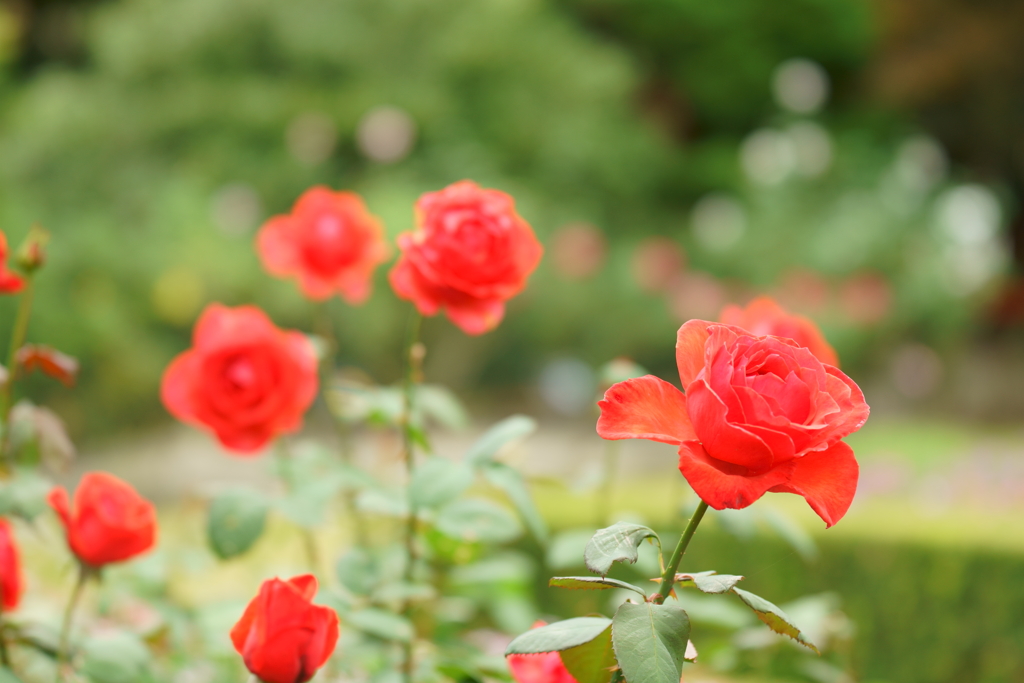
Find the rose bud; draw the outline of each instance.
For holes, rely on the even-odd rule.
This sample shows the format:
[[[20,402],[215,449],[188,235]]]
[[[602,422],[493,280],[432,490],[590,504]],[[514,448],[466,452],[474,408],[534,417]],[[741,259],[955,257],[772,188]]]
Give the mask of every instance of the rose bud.
[[[699,497],[716,510],[746,508],[768,491],[801,494],[829,528],[842,518],[854,498],[859,469],[851,448],[842,439],[862,427],[870,412],[859,386],[834,366],[823,364],[811,351],[791,339],[754,335],[741,328],[693,319],[678,329],[676,358],[684,393],[669,383],[650,375],[612,385],[599,405],[601,412],[596,431],[605,439],[642,438],[678,446],[679,469]]]
[[[471,181],[461,181],[437,192],[424,194],[416,203],[416,230],[399,235],[398,244],[402,253],[389,275],[393,289],[400,298],[412,301],[422,315],[433,316],[443,309],[450,320],[469,335],[481,334],[496,327],[504,315],[506,301],[518,294],[526,285],[527,279],[539,263],[543,250],[528,223],[516,213],[512,197],[500,191],[481,188]]]
[[[333,653],[339,636],[338,617],[332,609],[310,603],[317,590],[317,579],[311,575],[303,575],[284,581],[276,578],[265,581],[256,597],[250,602],[241,618],[232,629],[230,635],[236,651],[241,655],[248,670],[264,683],[304,683],[310,680]]]
[[[559,652],[549,652],[537,654],[517,654],[506,656],[507,662],[513,678],[518,683],[577,683],[575,678],[570,674],[563,663]],[[535,629],[546,625],[545,621],[536,621],[531,628]]]
[[[44,265],[46,260],[46,253],[45,249],[50,239],[50,233],[39,225],[33,225],[17,251],[15,258],[18,266],[26,273],[30,275]]]
[[[296,278],[303,295],[314,300],[325,300],[336,293],[351,304],[361,303],[369,296],[374,268],[388,259],[390,250],[384,239],[384,230],[379,219],[370,214],[360,196],[351,192],[335,192],[324,186],[316,186],[303,193],[295,203],[290,214],[273,216],[263,225],[257,237],[257,250],[264,266],[272,276]]]
[[[157,533],[157,522],[154,506],[138,494],[129,484],[114,476],[104,472],[89,472],[83,476],[70,504],[67,492],[63,487],[55,487],[49,492],[48,501],[59,516],[65,528],[68,543],[71,550],[85,566],[96,568],[110,563],[123,561],[145,552],[154,546]]]
[[[252,306],[230,308],[214,303],[203,312],[194,329],[193,347],[175,358],[164,372],[161,391],[163,403],[170,413],[184,422],[209,428],[225,448],[241,453],[255,452],[280,434],[297,431],[301,427],[303,415],[315,398],[318,383],[316,349],[303,333],[278,329],[261,310]]]
[[[719,315],[719,322],[744,329],[753,334],[759,336],[768,335],[792,339],[802,346],[807,348],[824,364],[839,367],[837,354],[813,321],[806,317],[790,313],[769,297],[760,297],[753,300],[744,308],[734,305],[726,306]]]
[[[8,245],[5,234],[0,231],[0,294],[13,294],[19,292],[24,286],[24,281],[22,277],[11,271],[7,267],[6,262],[8,254]]]
[[[19,550],[14,538],[13,530],[7,520],[0,518],[0,602],[4,611],[8,611],[16,609],[19,603],[24,586]]]

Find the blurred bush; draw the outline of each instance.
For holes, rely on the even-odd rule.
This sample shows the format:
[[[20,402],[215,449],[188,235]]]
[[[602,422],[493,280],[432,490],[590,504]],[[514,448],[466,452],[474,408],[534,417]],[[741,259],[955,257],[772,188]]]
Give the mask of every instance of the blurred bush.
[[[0,225],[14,240],[38,219],[54,232],[51,264],[39,279],[39,310],[31,334],[83,359],[79,407],[57,395],[50,399],[78,433],[121,429],[159,415],[156,386],[161,368],[185,343],[192,320],[207,301],[262,304],[280,324],[312,328],[313,309],[289,284],[263,276],[251,248],[253,231],[268,215],[286,210],[302,190],[316,182],[360,191],[393,234],[410,227],[417,194],[465,177],[511,192],[548,247],[546,262],[496,334],[468,340],[440,320],[426,329],[429,375],[459,387],[524,383],[552,356],[568,353],[594,365],[625,353],[664,376],[672,376],[671,339],[680,320],[714,316],[725,302],[770,289],[786,304],[821,318],[847,364],[864,369],[906,335],[936,346],[961,340],[975,304],[1005,264],[1000,203],[988,188],[952,184],[942,149],[898,118],[865,110],[844,84],[868,56],[873,39],[864,4],[789,0],[766,15],[756,2],[715,9],[695,2],[660,2],[633,14],[625,3],[486,0],[302,0],[284,4],[261,0],[118,0],[81,13],[81,58],[43,62],[30,73],[0,69]],[[382,270],[375,296],[360,310],[334,305],[343,356],[385,381],[394,380],[405,309],[388,292]]]

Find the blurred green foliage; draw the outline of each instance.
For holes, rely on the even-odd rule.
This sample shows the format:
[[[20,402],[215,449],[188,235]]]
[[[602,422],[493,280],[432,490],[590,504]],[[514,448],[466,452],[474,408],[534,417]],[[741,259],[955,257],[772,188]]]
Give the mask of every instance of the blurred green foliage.
[[[285,211],[303,190],[316,182],[360,191],[393,235],[412,226],[412,205],[419,194],[465,177],[510,192],[549,248],[545,262],[497,332],[469,340],[439,319],[426,327],[429,376],[460,388],[529,382],[552,354],[573,354],[594,365],[628,354],[655,372],[670,377],[673,330],[686,317],[713,317],[722,304],[768,289],[807,290],[801,274],[821,272],[811,285],[822,293],[806,307],[822,320],[849,365],[871,368],[875,354],[908,335],[939,343],[961,336],[973,302],[945,287],[952,242],[934,229],[935,199],[948,181],[940,174],[910,186],[899,179],[907,162],[895,148],[911,129],[899,120],[865,111],[844,86],[867,57],[873,39],[865,4],[790,0],[769,10],[753,2],[722,6],[663,0],[636,11],[620,1],[304,0],[283,4],[264,0],[119,0],[82,10],[83,59],[70,64],[44,62],[28,75],[0,67],[0,226],[15,243],[34,220],[54,232],[50,263],[42,274],[30,339],[51,343],[84,361],[77,401],[59,389],[49,398],[77,434],[121,430],[159,415],[157,388],[161,368],[186,345],[189,327],[205,302],[258,303],[281,324],[311,330],[315,310],[288,284],[263,275],[252,249],[252,232],[266,216]],[[360,365],[381,381],[395,380],[406,307],[389,293],[382,268],[372,300],[359,310],[331,302],[344,361]],[[770,99],[777,62],[796,55],[815,59],[835,75],[838,98],[820,114],[780,112]],[[359,135],[369,113],[394,106],[414,124],[417,137],[409,155],[389,163],[369,159]],[[580,222],[595,226],[599,254],[594,272],[571,273],[581,247],[560,228]],[[769,183],[751,177],[740,160],[758,156],[747,133],[759,125],[761,155],[786,157]],[[661,255],[679,249],[679,265],[651,289],[642,282],[651,265],[637,254],[644,245]],[[809,170],[799,164],[808,133],[829,162]],[[736,239],[717,239],[723,214]],[[650,236],[666,236],[675,247],[643,241]],[[0,317],[10,319],[13,304],[2,301]]]

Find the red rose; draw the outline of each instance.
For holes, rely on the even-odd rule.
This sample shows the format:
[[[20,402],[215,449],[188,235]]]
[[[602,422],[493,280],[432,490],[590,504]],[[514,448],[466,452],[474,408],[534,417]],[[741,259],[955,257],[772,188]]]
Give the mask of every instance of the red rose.
[[[250,603],[230,634],[236,651],[241,655],[248,670],[264,683],[304,683],[310,680],[333,653],[339,636],[338,616],[332,609],[310,603],[317,590],[317,579],[312,575],[303,575],[284,581],[275,578],[264,582],[258,594]]]
[[[352,305],[363,302],[370,293],[372,273],[377,266],[387,260],[389,252],[381,222],[369,212],[360,196],[351,192],[334,192],[323,186],[316,186],[303,193],[296,202],[290,214],[274,216],[263,225],[257,236],[257,250],[267,271],[276,277],[295,277],[303,294],[311,299],[324,300],[337,293]]]
[[[0,602],[4,611],[9,611],[17,608],[24,588],[22,571],[19,551],[15,541],[13,532],[7,520],[0,518]]]
[[[157,532],[157,522],[153,505],[142,497],[127,483],[112,475],[102,472],[90,472],[83,476],[74,495],[73,504],[69,504],[67,491],[62,487],[53,488],[48,497],[49,503],[58,514],[65,528],[70,549],[85,565],[96,567],[125,560],[147,551],[154,545]]]
[[[645,438],[679,446],[679,469],[698,495],[714,509],[747,507],[768,491],[794,493],[803,496],[829,527],[846,513],[855,493],[859,470],[852,449],[841,440],[864,425],[870,411],[858,386],[837,368],[822,363],[811,351],[788,339],[770,336],[756,336],[741,328],[693,319],[679,329],[676,348],[677,363],[685,395],[669,383],[650,375],[613,385],[599,403],[601,414],[596,430],[605,439]]]
[[[278,329],[261,310],[252,306],[230,308],[213,303],[203,312],[194,329],[193,348],[177,356],[165,371],[162,383],[162,401],[171,414],[184,422],[208,427],[226,448],[241,452],[257,451],[279,434],[297,431],[301,427],[303,414],[314,400],[317,389],[317,360],[314,347],[302,333]]]
[[[577,683],[575,678],[570,674],[563,663],[559,652],[549,652],[537,654],[516,654],[507,656],[507,661],[514,680],[518,683]],[[545,621],[536,621],[531,628],[535,629],[546,625]]]
[[[836,353],[813,321],[805,317],[789,313],[769,297],[760,297],[753,300],[744,308],[734,305],[726,306],[720,314],[719,321],[725,324],[742,328],[756,335],[768,335],[792,339],[802,346],[807,348],[824,364],[839,367],[839,361]]]
[[[23,279],[18,275],[7,268],[6,263],[8,252],[8,246],[6,238],[3,232],[0,232],[0,294],[10,294],[19,292],[23,287],[24,283]]]
[[[513,199],[503,192],[481,188],[471,181],[461,181],[437,192],[424,194],[416,203],[417,225],[415,232],[399,234],[398,241],[402,254],[388,277],[399,298],[413,301],[421,314],[431,316],[443,308],[450,320],[468,334],[481,334],[496,327],[504,315],[505,302],[525,288],[527,278],[539,263],[543,250],[528,223],[516,213]]]

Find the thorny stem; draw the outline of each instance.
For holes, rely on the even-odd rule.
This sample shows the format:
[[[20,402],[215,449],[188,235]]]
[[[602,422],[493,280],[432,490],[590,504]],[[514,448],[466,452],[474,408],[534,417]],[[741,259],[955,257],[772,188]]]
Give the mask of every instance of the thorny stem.
[[[62,669],[68,657],[68,646],[73,615],[82,595],[85,585],[94,571],[84,565],[80,565],[78,578],[64,613],[58,644],[56,656],[56,682],[60,683],[62,679]]]
[[[8,451],[10,430],[9,425],[9,418],[13,401],[13,387],[15,378],[17,374],[17,353],[24,343],[26,338],[33,298],[33,279],[31,275],[27,275],[24,280],[25,286],[19,302],[8,351],[7,370],[9,375],[0,392],[0,419],[3,425],[3,434],[0,443],[0,454],[5,460],[9,458]]]
[[[670,593],[675,582],[675,576],[684,553],[698,526],[709,506],[702,499],[680,538],[678,543],[664,572],[656,595],[652,596],[654,604],[662,604]]]
[[[424,351],[419,339],[422,317],[418,311],[414,310],[409,326],[408,340],[404,350],[403,411],[401,421],[403,458],[406,466],[407,481],[411,482],[415,461],[414,440],[412,420],[413,416],[415,387],[420,381],[421,367]],[[416,512],[410,485],[407,492],[408,510],[405,532],[406,564],[404,574],[404,579],[407,584],[412,581],[416,557]],[[411,640],[403,645],[403,659],[402,672],[405,683],[411,683],[414,668],[413,655],[413,644]],[[402,605],[402,614],[408,618],[411,605],[406,599]]]

